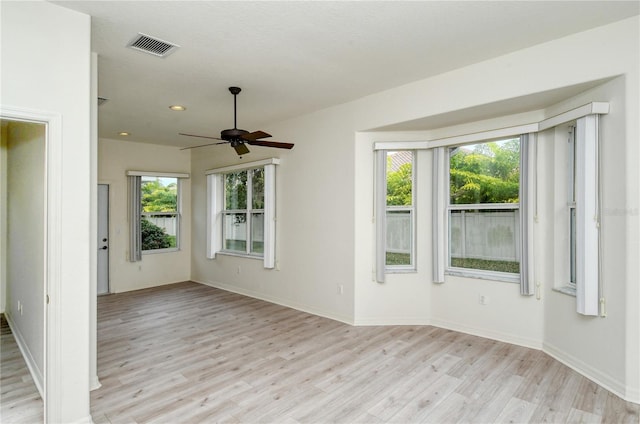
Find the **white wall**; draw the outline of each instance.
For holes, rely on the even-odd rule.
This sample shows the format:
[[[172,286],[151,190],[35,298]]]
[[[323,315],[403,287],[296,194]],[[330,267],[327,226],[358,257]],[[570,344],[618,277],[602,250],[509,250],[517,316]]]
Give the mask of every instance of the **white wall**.
[[[7,305],[6,314],[11,324],[14,335],[19,342],[33,373],[37,386],[41,389],[43,385],[44,353],[45,239],[45,125],[10,121],[7,131],[7,163],[6,182],[7,232],[2,234],[6,241],[6,301]]]
[[[60,171],[61,186],[51,187],[50,201],[57,205],[61,214],[55,223],[64,236],[56,243],[60,260],[55,264],[61,285],[58,298],[53,303],[60,328],[56,342],[60,349],[59,362],[53,365],[55,369],[54,375],[63,375],[56,393],[48,393],[55,404],[49,405],[56,413],[58,421],[71,422],[89,419],[89,306],[90,204],[90,50],[90,20],[89,16],[62,8],[47,2],[2,2],[1,25],[2,47],[1,51],[2,71],[0,84],[2,106],[60,114],[62,138],[57,141],[64,167]]]
[[[143,254],[141,262],[129,262],[129,244],[128,195],[126,171],[131,170],[157,172],[171,172],[190,173],[190,152],[180,150],[176,147],[169,147],[128,141],[100,139],[98,145],[98,183],[109,184],[110,210],[110,251],[109,262],[110,288],[112,293],[116,293],[183,281],[190,279],[191,236],[191,179],[181,179],[180,185],[181,207],[180,251],[174,252]]]
[[[610,252],[604,268],[607,296],[611,298],[608,318],[584,319],[575,315],[575,299],[549,290],[550,284],[545,278],[541,299],[520,296],[517,284],[449,277],[444,285],[431,285],[431,264],[429,194],[430,175],[418,175],[418,190],[426,199],[418,200],[418,273],[388,275],[386,284],[373,282],[374,230],[372,222],[373,200],[373,141],[377,139],[406,139],[435,138],[537,121],[569,103],[589,100],[610,101],[613,105],[607,138],[616,138],[619,151],[614,157],[629,163],[638,163],[638,114],[638,16],[370,96],[348,103],[270,126],[267,130],[281,139],[297,143],[293,151],[286,153],[279,172],[278,229],[278,256],[282,271],[265,271],[248,260],[225,257],[210,261],[204,259],[204,170],[238,161],[231,154],[224,157],[193,156],[194,226],[192,276],[197,280],[360,324],[387,323],[430,323],[534,347],[555,346],[554,355],[627,398],[638,401],[639,376],[640,319],[637,312],[639,271],[638,184],[621,184],[610,198],[613,209],[623,211],[621,218],[607,217],[604,237]],[[370,132],[374,128],[430,117],[423,133],[391,134]],[[603,172],[623,181],[638,181],[637,166],[623,166],[615,170],[607,159]],[[555,106],[563,98],[577,96],[577,87],[589,87],[622,74],[625,85],[621,92],[617,82]],[[550,264],[541,259],[539,272],[547,277]],[[584,349],[599,342],[591,334],[602,336],[602,348]],[[489,297],[489,305],[479,305],[479,293]],[[522,113],[521,104],[532,104],[531,113]],[[337,295],[336,284],[345,284],[344,295]],[[501,103],[519,108],[513,116]],[[619,245],[613,241],[625,230],[627,234]],[[429,161],[429,153],[420,153],[418,161]],[[464,123],[479,116],[486,121]],[[624,96],[624,108],[618,104],[620,95]],[[461,125],[449,127],[452,118]],[[568,333],[572,334],[565,341],[559,339]],[[570,315],[562,324],[557,321]]]
[[[265,270],[261,260],[219,255],[213,261],[205,258],[206,198],[204,170],[241,162],[230,146],[216,146],[193,150],[192,158],[193,240],[192,279],[311,312],[341,320],[351,322],[353,315],[353,196],[353,167],[354,159],[353,144],[349,141],[353,136],[352,130],[340,116],[320,114],[308,116],[287,125],[268,129],[279,140],[296,143],[292,151],[252,146],[250,154],[244,156],[244,162],[271,157],[281,157],[281,164],[276,167],[276,270]],[[343,285],[344,291],[340,295],[338,285]]]
[[[571,108],[590,101],[603,100],[610,102],[611,112],[600,119],[602,202],[601,235],[602,247],[602,296],[606,301],[606,318],[585,317],[575,313],[575,299],[551,289],[565,283],[566,269],[563,273],[565,249],[558,239],[562,237],[557,220],[566,218],[566,196],[562,196],[566,182],[566,166],[561,161],[562,155],[559,150],[566,149],[566,128],[543,132],[539,138],[541,161],[549,165],[541,180],[544,192],[551,195],[542,197],[540,206],[544,208],[539,233],[540,244],[545,247],[544,266],[540,267],[541,281],[545,290],[545,350],[589,375],[593,375],[608,388],[638,401],[638,393],[634,391],[634,373],[638,372],[637,346],[640,336],[638,302],[628,302],[628,297],[637,299],[636,284],[639,274],[637,268],[638,249],[628,246],[637,242],[638,234],[632,231],[637,224],[638,187],[637,144],[630,140],[638,140],[638,98],[629,91],[629,78],[620,77],[565,102],[556,107]],[[553,193],[562,193],[553,200]],[[548,113],[553,114],[557,108],[552,108]]]
[[[2,121],[0,125],[0,235],[0,313],[4,313],[6,305],[6,248],[7,220],[7,137],[8,121]]]

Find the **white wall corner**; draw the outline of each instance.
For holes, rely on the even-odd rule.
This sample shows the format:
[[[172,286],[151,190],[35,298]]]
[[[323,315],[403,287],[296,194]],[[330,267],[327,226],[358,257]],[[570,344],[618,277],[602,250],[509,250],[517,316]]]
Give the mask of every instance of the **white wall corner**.
[[[204,281],[192,279],[190,281],[212,287],[242,295],[272,303],[307,313],[337,321],[350,325],[354,325],[353,317],[351,317],[336,313],[332,311],[317,308],[277,297],[265,295],[264,293],[257,292],[240,288],[215,281]]]

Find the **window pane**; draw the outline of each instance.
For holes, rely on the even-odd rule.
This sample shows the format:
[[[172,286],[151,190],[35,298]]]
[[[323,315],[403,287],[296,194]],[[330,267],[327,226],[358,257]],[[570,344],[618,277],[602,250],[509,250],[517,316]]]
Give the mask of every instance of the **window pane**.
[[[477,210],[470,209],[466,210],[450,210],[449,221],[450,232],[449,236],[450,266],[454,267],[513,273],[519,273],[520,252],[519,247],[519,210]]]
[[[224,209],[227,210],[247,209],[247,171],[241,171],[239,172],[225,174],[224,186],[225,198],[225,204]]]
[[[246,213],[224,213],[224,219],[223,238],[224,242],[223,249],[225,250],[243,253],[246,253]]]
[[[386,241],[386,265],[412,265],[411,253],[412,249],[412,237],[413,233],[412,226],[412,214],[411,210],[398,210],[390,211],[388,210],[386,216],[386,226],[387,230]]]
[[[178,178],[152,177],[143,176],[141,179],[141,200],[143,212],[177,212],[177,192]]]
[[[264,254],[264,213],[251,213],[251,249],[250,253],[259,254]]]
[[[519,186],[520,172],[519,168],[520,156],[520,142],[519,138],[464,146],[450,149],[450,204],[510,203],[519,203]]]
[[[150,250],[166,248],[173,248],[177,247],[177,239],[178,221],[177,214],[147,213],[143,213],[141,222],[142,240],[142,250]]]
[[[401,151],[393,152],[389,151],[387,155],[387,206],[412,206],[412,171],[413,153],[410,151]]]
[[[252,173],[252,209],[264,209],[264,168],[259,168],[251,171]]]
[[[141,176],[141,206],[142,210],[141,225],[141,250],[146,251],[178,247],[177,239],[178,223],[177,205],[178,199],[178,178]]]

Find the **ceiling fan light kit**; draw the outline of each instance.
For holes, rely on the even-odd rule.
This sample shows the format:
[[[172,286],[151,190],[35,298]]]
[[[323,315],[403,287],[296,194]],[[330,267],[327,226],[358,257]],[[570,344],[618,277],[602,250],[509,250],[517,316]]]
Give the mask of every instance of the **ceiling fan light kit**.
[[[292,149],[295,144],[263,140],[260,139],[272,137],[271,135],[263,131],[257,131],[251,132],[237,128],[237,96],[241,91],[241,87],[229,87],[229,90],[234,97],[234,128],[221,131],[220,137],[215,137],[182,133],[178,133],[180,135],[218,140],[222,141],[218,143],[213,143],[183,148],[182,150],[221,144],[230,144],[235,150],[238,155],[243,155],[250,152],[246,144],[267,147],[286,149]]]

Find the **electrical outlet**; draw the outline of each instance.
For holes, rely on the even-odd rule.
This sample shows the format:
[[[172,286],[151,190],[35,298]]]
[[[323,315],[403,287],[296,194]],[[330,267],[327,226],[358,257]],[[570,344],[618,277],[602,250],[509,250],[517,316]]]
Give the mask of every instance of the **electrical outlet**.
[[[489,304],[489,300],[490,300],[488,296],[484,295],[480,295],[479,298],[479,302],[481,305],[485,305]]]
[[[342,284],[338,284],[337,287],[337,294],[342,295],[344,292],[344,285]]]
[[[240,274],[241,272],[241,268],[239,265],[237,268],[237,274]]]

